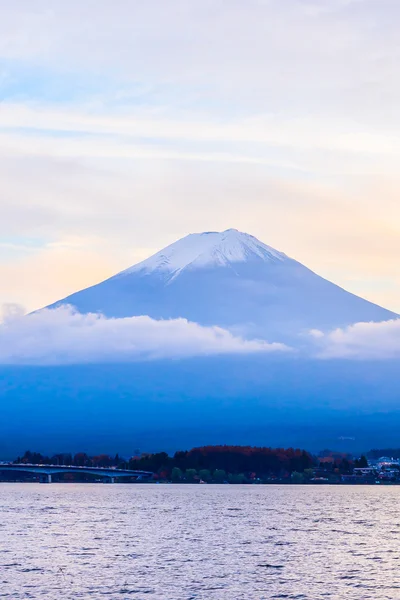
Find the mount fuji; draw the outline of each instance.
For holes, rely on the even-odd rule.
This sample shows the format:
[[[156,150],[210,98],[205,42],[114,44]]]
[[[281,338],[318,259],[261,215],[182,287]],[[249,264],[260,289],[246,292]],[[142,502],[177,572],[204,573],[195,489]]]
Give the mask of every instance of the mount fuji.
[[[132,453],[132,449],[140,447],[144,450],[174,450],[213,443],[273,445],[291,445],[316,450],[327,447],[359,451],[398,443],[400,420],[398,388],[398,359],[348,360],[342,357],[320,361],[308,350],[307,341],[313,336],[301,336],[302,332],[317,329],[325,331],[363,321],[386,321],[397,318],[395,314],[350,293],[320,277],[301,264],[249,235],[231,230],[189,235],[142,262],[100,283],[57,302],[49,308],[61,307],[60,311],[39,311],[32,322],[44,320],[46,327],[33,337],[39,352],[48,339],[58,353],[57,337],[49,324],[70,313],[74,316],[69,330],[61,329],[69,344],[74,340],[78,352],[80,343],[73,334],[81,320],[96,324],[95,331],[107,324],[108,331],[126,332],[127,322],[107,318],[146,315],[158,320],[182,317],[201,325],[217,325],[228,329],[240,339],[256,338],[307,350],[298,352],[207,354],[173,359],[159,358],[121,362],[112,359],[115,348],[104,334],[101,339],[111,361],[48,365],[0,364],[0,394],[2,409],[0,424],[0,458],[11,458],[29,447],[46,452],[73,450]],[[32,334],[29,330],[23,336],[22,351],[28,349]],[[79,314],[64,308],[66,304],[75,306]],[[105,318],[86,314],[103,313]],[[157,327],[164,328],[165,323],[157,321]]]
[[[330,330],[357,322],[384,321],[398,317],[394,313],[354,295],[321,277],[295,260],[263,243],[251,235],[231,229],[221,232],[208,232],[188,235],[143,261],[98,284],[68,296],[48,308],[54,308],[64,304],[73,305],[80,313],[99,312],[108,317],[124,317],[146,315],[156,319],[185,318],[203,325],[218,325],[244,336],[267,337],[276,341],[284,341],[311,329]]]

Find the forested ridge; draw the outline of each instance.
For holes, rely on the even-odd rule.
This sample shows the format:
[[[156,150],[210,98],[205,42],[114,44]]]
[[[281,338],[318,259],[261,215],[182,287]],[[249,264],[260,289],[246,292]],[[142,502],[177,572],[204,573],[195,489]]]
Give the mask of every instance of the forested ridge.
[[[28,451],[21,457],[16,458],[15,463],[35,464],[68,465],[82,467],[101,467],[150,471],[154,474],[153,480],[189,483],[203,482],[208,483],[241,483],[285,481],[304,482],[319,474],[336,474],[351,473],[354,466],[362,466],[366,464],[365,458],[354,460],[348,455],[327,451],[323,451],[324,457],[316,457],[304,449],[220,445],[199,447],[189,450],[181,450],[170,456],[166,452],[148,453],[141,453],[137,450],[131,458],[125,458],[117,454],[113,456],[102,454],[91,456],[83,452],[58,454],[51,456],[45,456],[40,453]]]

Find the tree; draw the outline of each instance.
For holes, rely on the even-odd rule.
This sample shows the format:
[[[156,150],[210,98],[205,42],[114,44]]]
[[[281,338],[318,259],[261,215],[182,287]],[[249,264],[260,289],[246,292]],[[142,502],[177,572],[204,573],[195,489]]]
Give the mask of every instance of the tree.
[[[171,478],[174,483],[180,482],[182,478],[182,472],[180,468],[176,467],[175,466],[172,470],[171,474]]]
[[[306,480],[310,480],[314,475],[314,469],[309,468],[304,470],[304,475]]]
[[[201,469],[199,472],[199,476],[201,480],[206,482],[210,481],[211,477],[211,474],[209,470],[207,469]]]
[[[352,469],[351,468],[350,462],[345,458],[344,457],[338,467],[341,474],[350,474]]]
[[[218,483],[223,483],[226,479],[226,474],[225,470],[220,469],[216,469],[213,474],[213,479]]]
[[[368,462],[365,456],[363,455],[357,460],[355,460],[354,465],[357,468],[367,468],[368,466]]]
[[[194,469],[187,469],[185,473],[185,478],[188,483],[194,483],[195,479],[197,475],[197,471]]]
[[[300,484],[304,482],[304,477],[303,473],[298,472],[294,471],[291,475],[291,479],[292,483],[296,484]]]
[[[229,483],[234,484],[242,484],[244,483],[246,479],[244,474],[230,474],[228,477],[228,479]]]
[[[72,463],[72,455],[69,453],[63,454],[59,453],[52,456],[50,460],[51,464],[62,465],[71,465]]]
[[[21,459],[21,463],[30,464],[49,464],[50,461],[49,458],[44,456],[40,453],[36,452],[32,452],[28,450]]]
[[[89,458],[86,453],[81,452],[76,454],[75,455],[73,459],[73,464],[77,466],[87,466],[91,465],[91,462]]]
[[[113,461],[110,456],[109,456],[105,454],[102,454],[97,456],[93,456],[92,459],[93,466],[98,467],[109,467],[113,465]]]

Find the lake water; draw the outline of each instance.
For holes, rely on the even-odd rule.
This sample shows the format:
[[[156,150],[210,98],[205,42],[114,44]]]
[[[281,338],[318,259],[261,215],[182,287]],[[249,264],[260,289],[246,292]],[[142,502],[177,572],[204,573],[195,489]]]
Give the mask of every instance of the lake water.
[[[399,538],[400,528],[400,487],[280,486],[76,484],[22,484],[2,483],[0,487],[0,598],[21,599],[117,599],[121,598],[177,600],[204,599],[232,600],[271,599],[306,599],[375,600],[400,598]]]

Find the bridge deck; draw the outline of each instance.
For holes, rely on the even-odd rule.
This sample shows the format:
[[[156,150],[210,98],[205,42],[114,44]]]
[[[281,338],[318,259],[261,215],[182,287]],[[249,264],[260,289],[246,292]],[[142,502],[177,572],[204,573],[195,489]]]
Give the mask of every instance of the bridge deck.
[[[14,463],[0,463],[0,471],[8,471],[41,474],[49,476],[64,472],[71,473],[79,473],[96,475],[102,477],[114,478],[121,477],[133,477],[146,479],[151,477],[153,473],[148,471],[116,469],[104,467],[92,467],[68,465],[42,465]]]

